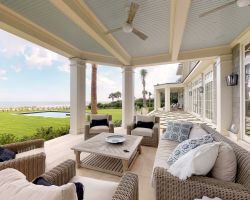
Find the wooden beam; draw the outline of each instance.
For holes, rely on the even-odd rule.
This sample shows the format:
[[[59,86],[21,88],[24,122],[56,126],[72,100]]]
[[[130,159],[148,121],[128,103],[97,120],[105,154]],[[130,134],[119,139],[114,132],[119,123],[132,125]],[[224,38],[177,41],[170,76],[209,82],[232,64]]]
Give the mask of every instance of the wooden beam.
[[[79,49],[67,42],[61,38],[53,34],[42,27],[25,18],[7,7],[0,3],[0,28],[4,30],[36,44],[48,49],[68,58],[73,57],[77,57],[81,58],[90,62],[95,62],[101,64],[106,64],[119,66],[123,64],[119,60],[112,56],[103,55],[91,52],[83,51]]]
[[[131,58],[130,56],[112,35],[106,35],[105,33],[107,30],[103,24],[100,21],[88,7],[83,0],[78,0],[71,1],[65,0],[50,0],[50,2],[66,16],[70,19],[84,31],[96,41],[109,52],[115,57],[123,64],[126,65],[130,65],[130,62]]]
[[[196,60],[208,58],[219,57],[217,56],[227,55],[232,53],[232,50],[230,46],[228,45],[223,45],[225,46],[210,47],[212,48],[199,49],[188,51],[184,51],[179,53],[178,59],[179,61]]]
[[[232,48],[239,43],[241,43],[248,39],[249,37],[250,39],[250,27],[248,27],[248,28],[236,37],[230,44],[230,45]]]
[[[170,43],[169,49],[169,53],[170,51],[172,61],[177,61],[182,41],[186,23],[188,16],[189,11],[191,4],[191,0],[171,0],[170,22],[170,38],[169,45]]]
[[[134,66],[138,67],[141,66],[149,66],[161,64],[167,64],[172,63],[171,58],[169,54],[160,54],[158,55],[142,57],[136,57],[132,58],[131,65]]]

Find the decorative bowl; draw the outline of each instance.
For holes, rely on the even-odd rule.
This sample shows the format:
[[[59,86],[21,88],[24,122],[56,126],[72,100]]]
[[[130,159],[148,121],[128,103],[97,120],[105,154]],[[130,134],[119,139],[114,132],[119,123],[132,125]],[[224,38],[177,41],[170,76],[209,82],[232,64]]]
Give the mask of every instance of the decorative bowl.
[[[107,142],[113,144],[118,144],[123,143],[126,139],[124,136],[120,135],[112,135],[105,138],[106,143]]]

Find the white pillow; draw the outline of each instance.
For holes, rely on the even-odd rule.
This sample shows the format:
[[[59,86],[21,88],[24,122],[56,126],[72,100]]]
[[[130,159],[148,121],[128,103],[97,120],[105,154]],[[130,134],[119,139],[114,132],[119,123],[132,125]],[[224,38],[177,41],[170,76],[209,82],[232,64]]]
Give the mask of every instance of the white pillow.
[[[25,176],[20,172],[16,170],[11,168],[6,168],[8,169],[1,170],[0,173],[0,199],[3,200],[16,200],[14,199],[26,200],[77,200],[76,189],[74,184],[73,183],[69,183],[65,185],[59,186],[48,186],[36,185],[32,183],[27,181]]]
[[[181,157],[173,164],[172,164],[168,170],[168,172],[175,176],[179,177],[181,180],[185,180],[193,175],[207,175],[213,167],[217,158],[218,154],[218,151],[220,144],[219,142],[212,142],[214,143],[210,143],[204,144],[194,149],[193,149]]]

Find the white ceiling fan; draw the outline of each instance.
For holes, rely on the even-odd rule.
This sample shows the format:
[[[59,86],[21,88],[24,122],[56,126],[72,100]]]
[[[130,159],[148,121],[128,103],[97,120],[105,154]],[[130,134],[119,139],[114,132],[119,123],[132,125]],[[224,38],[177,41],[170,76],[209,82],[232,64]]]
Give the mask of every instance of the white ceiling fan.
[[[203,13],[199,15],[200,19],[202,17],[204,17],[208,15],[223,9],[234,4],[235,4],[239,7],[243,7],[250,6],[250,0],[233,0],[235,1],[231,1],[227,3],[225,3],[225,4],[213,9]]]
[[[127,20],[122,27],[117,28],[109,30],[109,31],[105,33],[108,34],[118,31],[123,31],[125,33],[132,33],[138,36],[140,39],[145,40],[149,37],[143,33],[135,28],[133,26],[133,21],[137,12],[139,8],[139,5],[137,3],[133,2],[131,2],[129,11]]]

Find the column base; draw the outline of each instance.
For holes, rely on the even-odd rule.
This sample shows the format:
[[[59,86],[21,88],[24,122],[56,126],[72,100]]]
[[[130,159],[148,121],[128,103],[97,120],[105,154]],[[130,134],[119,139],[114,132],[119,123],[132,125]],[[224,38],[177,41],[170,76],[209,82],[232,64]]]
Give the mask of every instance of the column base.
[[[69,134],[77,135],[80,134],[84,134],[85,130],[83,129],[75,129],[77,130],[73,129],[70,129],[69,132]]]

